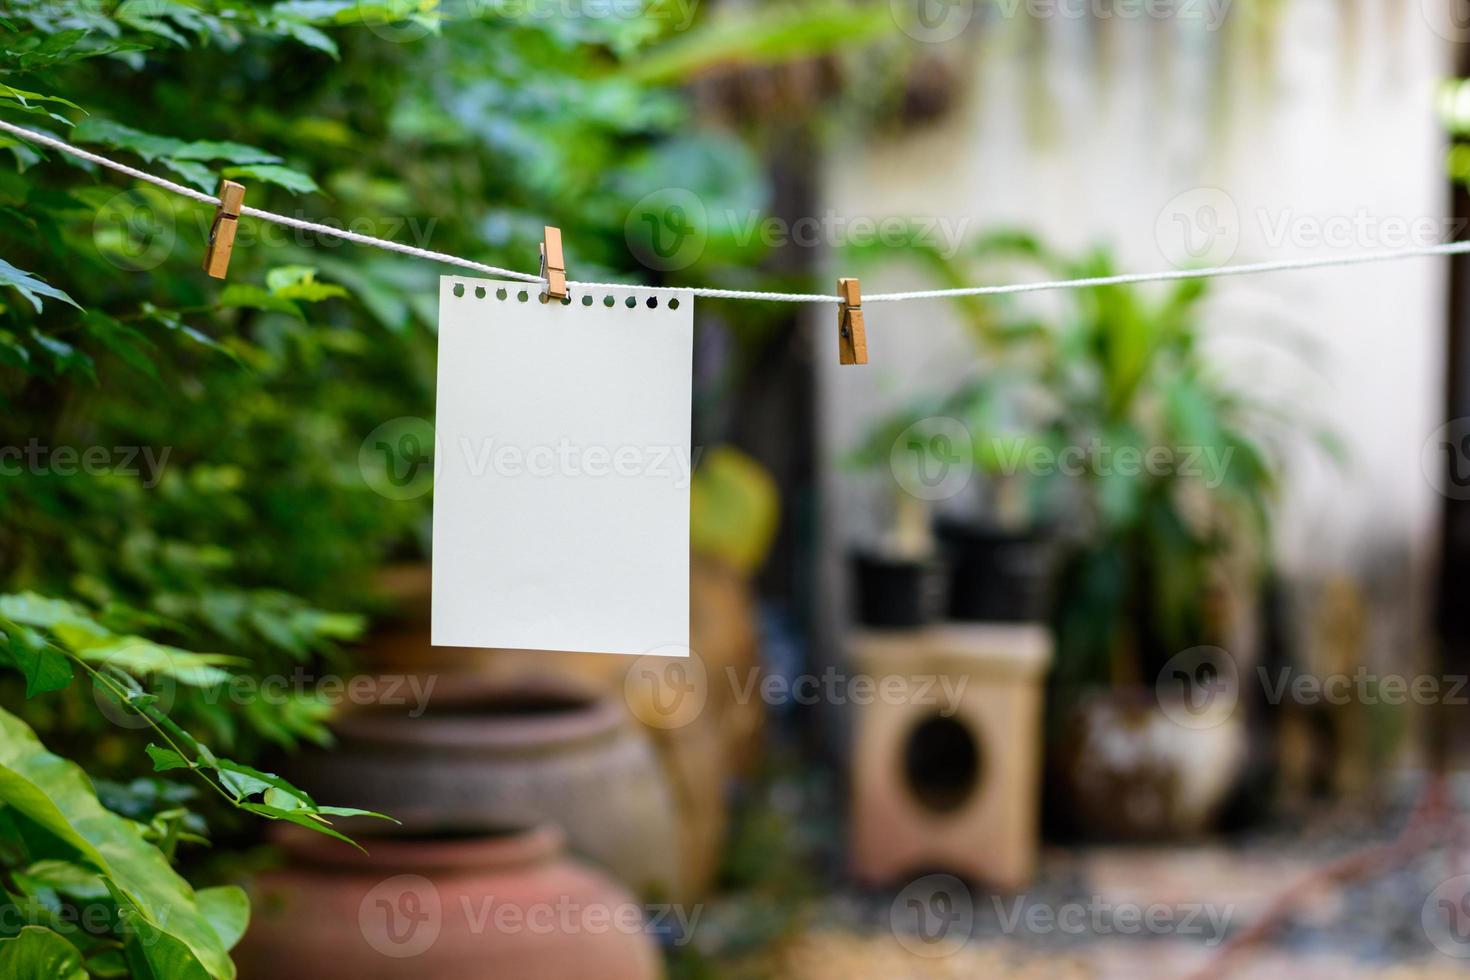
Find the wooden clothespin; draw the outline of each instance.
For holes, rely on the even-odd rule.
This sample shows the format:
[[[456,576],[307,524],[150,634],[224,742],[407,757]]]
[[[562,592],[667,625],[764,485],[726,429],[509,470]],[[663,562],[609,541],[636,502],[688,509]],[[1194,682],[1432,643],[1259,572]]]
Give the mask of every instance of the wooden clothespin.
[[[540,276],[547,281],[541,298],[544,303],[553,300],[562,301],[568,297],[565,262],[560,229],[552,226],[545,226],[543,242],[540,247]]]
[[[841,365],[867,364],[868,360],[859,278],[838,278],[838,290],[840,298],[839,315],[839,357]]]
[[[238,225],[238,220],[245,194],[245,188],[242,184],[225,179],[220,185],[219,202],[211,229],[202,268],[211,276],[222,279],[226,277]]]

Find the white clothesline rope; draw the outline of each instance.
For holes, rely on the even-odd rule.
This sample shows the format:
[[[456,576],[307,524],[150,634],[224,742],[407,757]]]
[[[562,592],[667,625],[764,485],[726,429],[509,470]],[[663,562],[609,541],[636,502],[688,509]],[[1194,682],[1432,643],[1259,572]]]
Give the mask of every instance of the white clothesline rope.
[[[1258,274],[1365,264],[1428,256],[1470,253],[1470,240],[1318,258],[1288,259],[1236,265],[1071,279],[863,295],[863,304],[969,296],[1002,295],[1055,290]],[[446,253],[429,250],[244,206],[240,214],[301,230],[518,281],[544,283],[543,277],[473,261]],[[29,130],[0,119],[0,130],[129,176],[212,207],[220,202],[215,196],[95,154],[45,133]],[[788,293],[736,290],[707,287],[638,287],[655,291],[688,293],[710,298],[800,303],[838,303],[842,299],[837,294]],[[580,282],[570,281],[567,286],[584,289],[625,288],[637,284]]]
[[[424,249],[289,217],[249,206],[242,206],[241,214],[305,231],[310,231],[365,245],[457,266],[493,275],[529,282],[542,282],[541,277],[472,261],[445,253]],[[0,119],[0,128],[29,141],[52,148],[103,167],[108,168],[204,204],[218,205],[218,198],[209,194],[87,151],[49,135],[20,127]]]

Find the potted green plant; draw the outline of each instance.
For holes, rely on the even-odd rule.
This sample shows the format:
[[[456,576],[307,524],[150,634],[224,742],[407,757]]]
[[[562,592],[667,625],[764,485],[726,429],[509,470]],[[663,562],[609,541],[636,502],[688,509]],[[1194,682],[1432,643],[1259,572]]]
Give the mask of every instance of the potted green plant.
[[[951,392],[927,399],[877,427],[883,432],[937,413],[963,422],[973,442],[972,459],[988,495],[957,522],[962,530],[988,524],[1004,529],[997,535],[970,532],[967,547],[991,551],[990,568],[1002,566],[998,555],[1015,540],[1049,541],[1058,548],[1052,614],[1058,648],[1051,695],[1052,756],[1062,797],[1086,828],[1125,835],[1203,827],[1234,781],[1242,756],[1243,735],[1237,715],[1195,727],[1173,725],[1156,681],[1169,660],[1192,648],[1223,645],[1234,620],[1223,597],[1250,597],[1271,559],[1269,505],[1279,474],[1268,447],[1289,428],[1288,416],[1252,398],[1214,371],[1203,351],[1199,309],[1207,287],[1191,279],[1154,293],[1130,286],[1090,286],[1049,297],[1044,319],[1024,299],[967,297],[958,302],[977,345],[976,370]],[[945,284],[972,281],[980,262],[1019,258],[1048,278],[1095,278],[1117,271],[1104,250],[1073,260],[1054,255],[1026,236],[1002,235],[983,240],[959,260],[918,252]],[[1104,740],[1168,746],[1157,758],[1142,749],[1125,771],[1105,772],[1097,746]],[[1190,755],[1217,767],[1190,795],[1177,790]]]

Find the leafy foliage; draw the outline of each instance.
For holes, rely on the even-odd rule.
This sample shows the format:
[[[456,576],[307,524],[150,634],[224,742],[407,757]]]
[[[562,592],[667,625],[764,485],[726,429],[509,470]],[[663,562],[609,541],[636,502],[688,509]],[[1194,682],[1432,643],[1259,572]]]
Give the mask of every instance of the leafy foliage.
[[[326,740],[327,703],[309,688],[278,704],[232,694],[238,681],[347,667],[343,652],[374,608],[369,579],[382,562],[423,556],[429,499],[388,500],[374,492],[359,464],[359,448],[372,430],[395,419],[431,417],[436,269],[425,263],[245,219],[226,284],[205,279],[196,268],[213,218],[209,208],[78,160],[0,136],[0,252],[0,666],[0,753],[0,879],[28,926],[0,940],[0,973],[11,976],[225,977],[248,911],[239,892],[190,888],[180,872],[217,827],[240,834],[240,815],[286,821],[337,836],[329,821],[358,812],[319,804],[280,777],[250,764],[271,748]],[[706,203],[703,253],[679,275],[751,285],[727,263],[753,261],[761,249],[730,217],[758,213],[767,195],[758,160],[736,139],[697,128],[675,83],[708,69],[808,55],[850,36],[873,34],[880,17],[845,18],[837,7],[690,27],[694,6],[655,0],[637,17],[514,18],[490,6],[418,0],[9,0],[0,19],[0,116],[210,193],[224,176],[247,183],[250,204],[319,221],[358,215],[350,229],[511,266],[531,266],[543,223],[567,228],[570,262],[585,279],[646,277],[629,257],[628,217],[636,201],[670,186]],[[91,933],[71,927],[78,907],[104,912]],[[86,774],[52,751],[86,759]]]

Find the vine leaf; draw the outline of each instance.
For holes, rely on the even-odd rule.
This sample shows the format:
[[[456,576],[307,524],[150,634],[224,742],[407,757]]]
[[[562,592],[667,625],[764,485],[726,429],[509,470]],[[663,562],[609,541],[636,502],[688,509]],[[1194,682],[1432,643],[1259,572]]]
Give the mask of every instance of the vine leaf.
[[[183,756],[176,752],[159,746],[155,744],[149,744],[146,748],[146,752],[152,761],[155,772],[164,772],[184,768],[190,768],[190,764]]]

